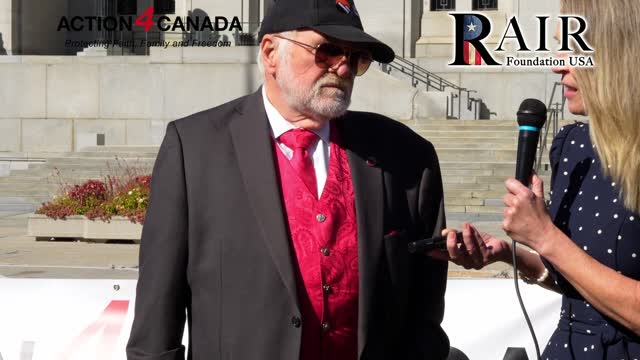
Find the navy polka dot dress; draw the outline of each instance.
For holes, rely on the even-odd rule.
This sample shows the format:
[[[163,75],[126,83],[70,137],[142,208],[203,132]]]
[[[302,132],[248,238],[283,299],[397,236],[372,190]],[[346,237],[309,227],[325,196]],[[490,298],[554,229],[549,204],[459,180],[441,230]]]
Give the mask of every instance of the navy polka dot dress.
[[[550,152],[552,170],[551,193],[549,211],[556,225],[581,248],[594,259],[628,277],[640,280],[640,215],[625,208],[620,197],[620,187],[609,178],[604,176],[599,159],[590,140],[588,124],[577,123],[564,127],[554,139]],[[640,338],[602,314],[584,299],[549,263],[544,262],[563,294],[559,324],[548,343],[542,356],[542,360],[565,360],[569,359],[600,360],[640,360]]]

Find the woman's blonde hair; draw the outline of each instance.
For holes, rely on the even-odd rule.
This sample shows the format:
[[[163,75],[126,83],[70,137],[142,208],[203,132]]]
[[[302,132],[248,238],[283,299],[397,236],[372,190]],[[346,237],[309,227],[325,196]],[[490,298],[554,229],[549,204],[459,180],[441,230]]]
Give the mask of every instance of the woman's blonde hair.
[[[625,206],[636,212],[640,212],[640,98],[640,77],[636,72],[640,63],[640,0],[620,0],[612,1],[590,0],[563,0],[561,12],[568,15],[583,15],[588,22],[587,41],[594,50],[595,67],[576,69],[575,74],[590,120],[590,136],[602,164],[604,172],[620,187]]]

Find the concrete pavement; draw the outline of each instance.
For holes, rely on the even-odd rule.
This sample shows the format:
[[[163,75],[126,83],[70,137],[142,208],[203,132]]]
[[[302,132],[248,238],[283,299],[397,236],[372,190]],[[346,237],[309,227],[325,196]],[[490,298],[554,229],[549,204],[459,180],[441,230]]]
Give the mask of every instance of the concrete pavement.
[[[139,245],[124,243],[109,244],[68,241],[37,241],[32,237],[27,236],[27,218],[29,214],[10,212],[0,212],[0,277],[17,278],[56,278],[79,279],[137,279],[137,274]],[[493,264],[480,271],[467,270],[450,263],[449,277],[511,277],[511,267],[503,264]],[[500,228],[500,221],[478,221],[474,223],[481,230],[507,238]],[[449,227],[460,228],[462,220],[449,220]]]

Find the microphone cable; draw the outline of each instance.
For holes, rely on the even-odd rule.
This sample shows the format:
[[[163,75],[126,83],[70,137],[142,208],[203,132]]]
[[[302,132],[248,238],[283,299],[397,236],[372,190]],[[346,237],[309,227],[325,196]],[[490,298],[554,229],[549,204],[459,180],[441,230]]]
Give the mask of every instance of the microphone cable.
[[[517,242],[514,240],[512,240],[512,258],[514,274],[514,284],[517,296],[521,309],[523,313],[534,343],[536,352],[537,360],[541,360],[540,350],[537,338],[525,306],[523,302],[522,297],[520,293],[518,279],[517,262],[517,258],[516,254],[517,250]]]

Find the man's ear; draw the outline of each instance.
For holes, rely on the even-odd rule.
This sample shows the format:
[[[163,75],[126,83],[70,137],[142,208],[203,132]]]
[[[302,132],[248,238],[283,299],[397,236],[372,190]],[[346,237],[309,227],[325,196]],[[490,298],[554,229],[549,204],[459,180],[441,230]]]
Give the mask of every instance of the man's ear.
[[[270,75],[274,75],[276,71],[277,60],[277,56],[276,43],[272,35],[265,35],[262,40],[260,45],[261,49],[262,56],[262,60],[266,74]]]

